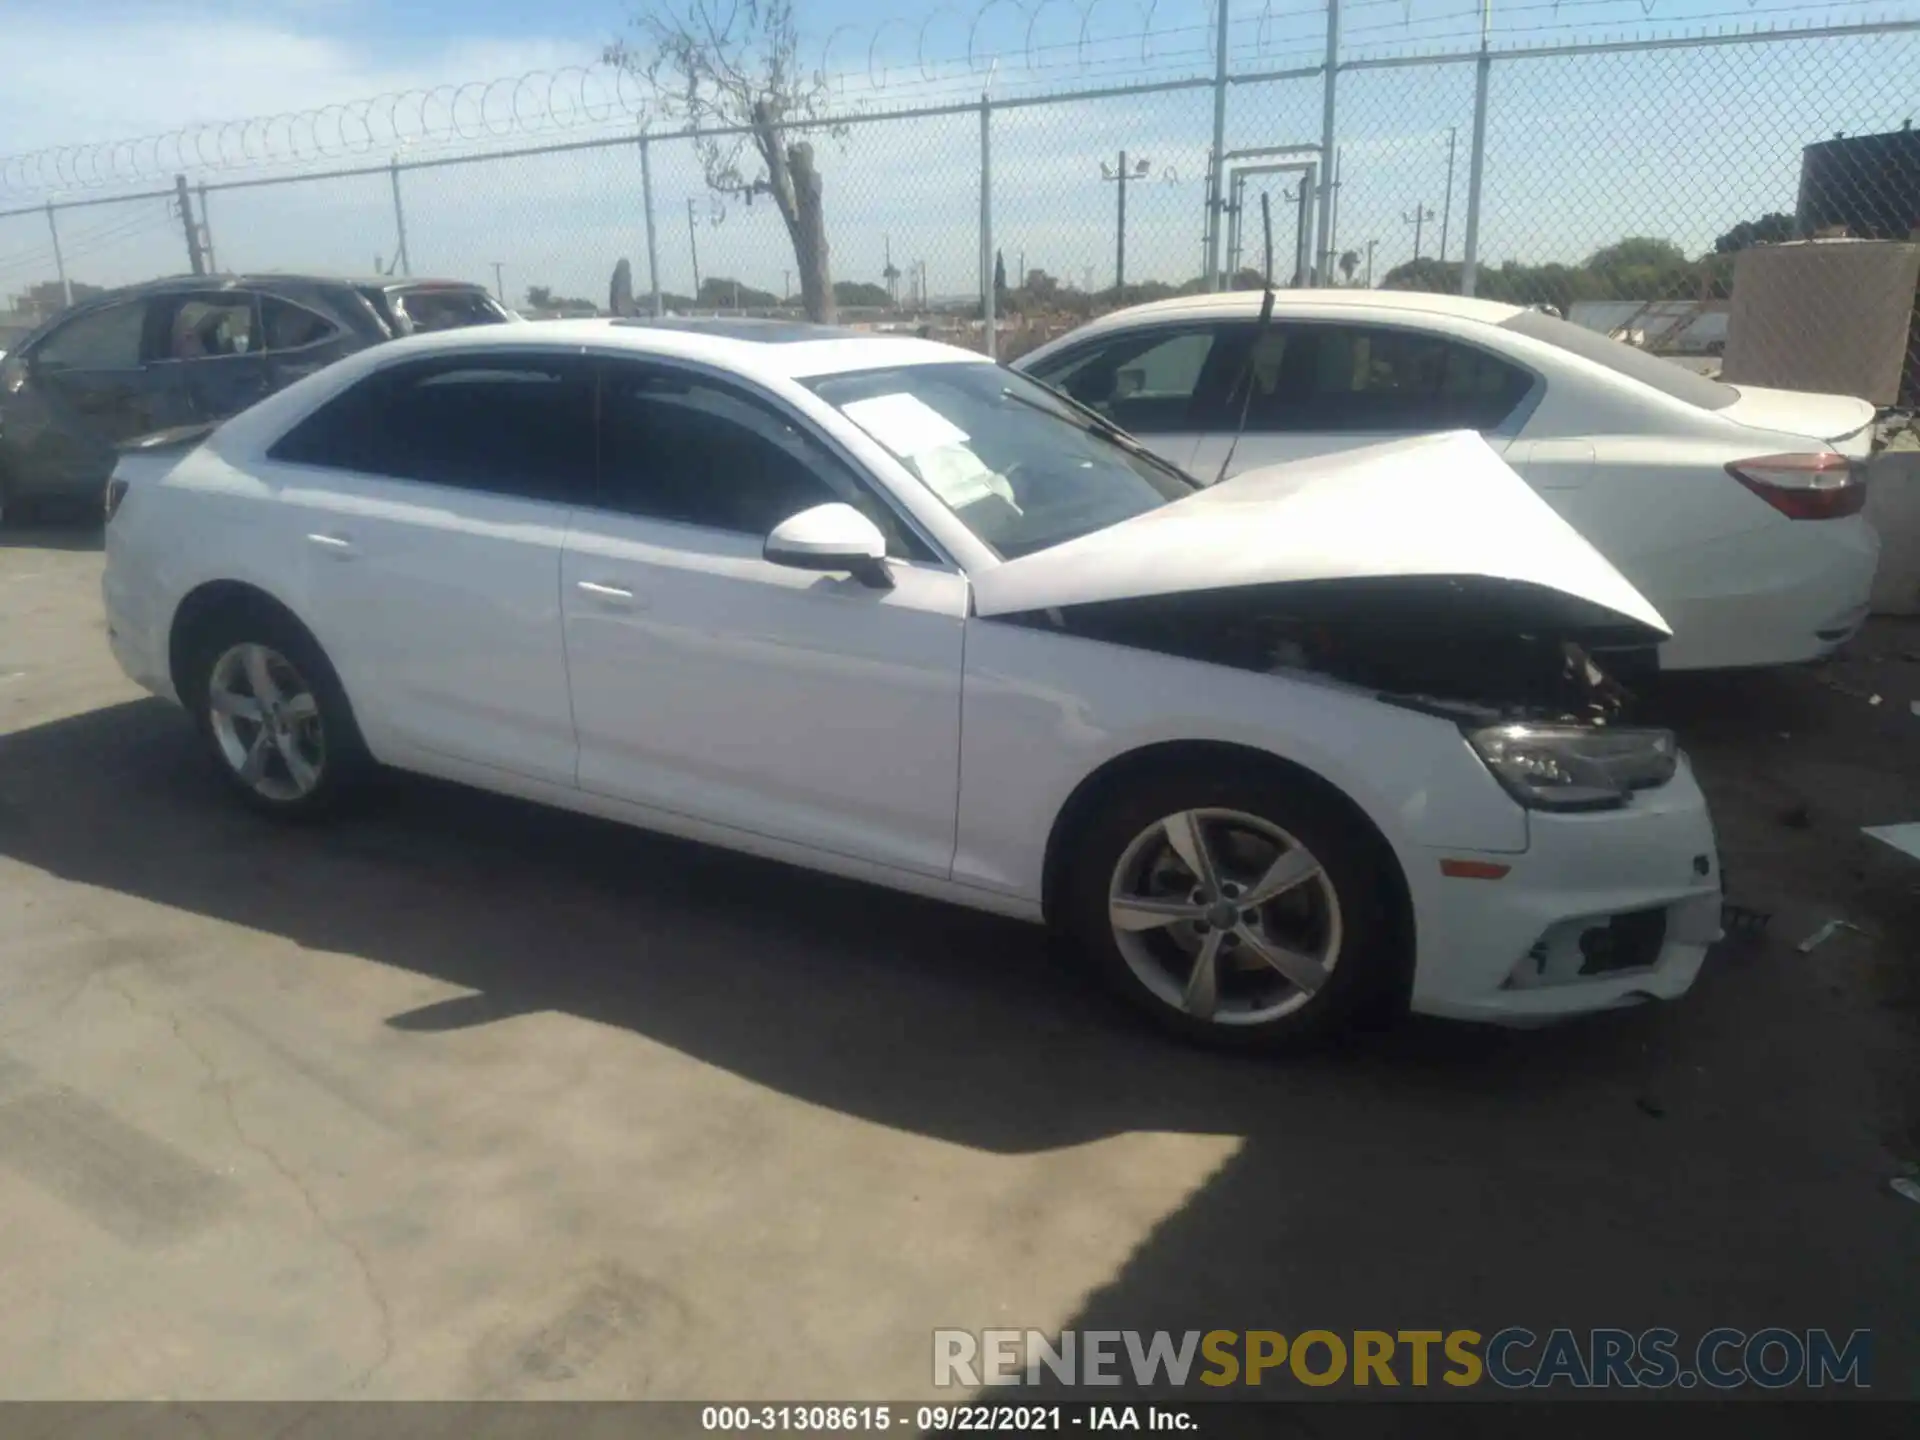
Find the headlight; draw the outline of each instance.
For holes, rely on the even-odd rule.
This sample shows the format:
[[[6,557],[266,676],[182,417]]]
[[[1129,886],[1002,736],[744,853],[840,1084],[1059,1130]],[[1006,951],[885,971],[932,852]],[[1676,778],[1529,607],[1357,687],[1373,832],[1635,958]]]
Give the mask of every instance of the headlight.
[[[1673,733],[1662,729],[1602,729],[1562,725],[1507,724],[1468,732],[1467,740],[1498,780],[1524,805],[1534,809],[1587,810],[1614,808],[1625,804],[1632,791],[1664,784],[1676,771],[1678,752]]]

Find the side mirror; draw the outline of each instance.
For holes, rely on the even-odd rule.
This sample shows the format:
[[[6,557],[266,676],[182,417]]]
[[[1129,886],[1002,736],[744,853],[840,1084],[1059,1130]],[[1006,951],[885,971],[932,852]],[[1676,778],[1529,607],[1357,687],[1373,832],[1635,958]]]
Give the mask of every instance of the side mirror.
[[[833,501],[793,515],[776,526],[765,542],[763,556],[768,562],[800,569],[828,572],[847,572],[873,588],[891,588],[893,582],[885,564],[886,539],[876,524],[852,505]]]

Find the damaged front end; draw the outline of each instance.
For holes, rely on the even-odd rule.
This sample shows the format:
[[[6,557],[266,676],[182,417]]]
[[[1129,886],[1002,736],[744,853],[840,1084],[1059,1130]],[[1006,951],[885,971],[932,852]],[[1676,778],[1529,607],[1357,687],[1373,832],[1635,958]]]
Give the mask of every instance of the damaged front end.
[[[1246,670],[1351,687],[1381,701],[1451,721],[1501,785],[1526,809],[1564,811],[1615,809],[1673,776],[1679,756],[1672,732],[1627,726],[1630,693],[1603,669],[1586,647],[1644,644],[1645,634],[1558,592],[1483,577],[1401,577],[1296,583],[1108,601],[1006,617],[1100,641]]]
[[[1601,667],[1587,647],[1644,644],[1642,633],[1578,611],[1567,598],[1478,577],[1417,576],[1305,582],[1123,599],[1047,610],[1016,618],[1083,637],[1260,673],[1320,676],[1374,693],[1379,698],[1476,726],[1524,720],[1608,725],[1623,719],[1631,693]]]

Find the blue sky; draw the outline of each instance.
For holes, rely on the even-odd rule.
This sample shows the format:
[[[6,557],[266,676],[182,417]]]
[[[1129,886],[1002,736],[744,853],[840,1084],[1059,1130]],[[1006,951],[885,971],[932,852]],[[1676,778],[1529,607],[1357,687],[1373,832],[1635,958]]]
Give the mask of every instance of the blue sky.
[[[1663,234],[1694,250],[1739,218],[1792,205],[1800,146],[1835,131],[1892,127],[1920,108],[1920,36],[1504,62],[1495,69],[1482,258],[1573,259],[1625,233]],[[375,95],[591,63],[630,10],[621,0],[541,6],[495,0],[414,0],[400,8],[362,0],[0,0],[0,30],[11,53],[35,57],[0,87],[0,150],[15,153],[348,103]],[[888,109],[977,97],[994,62],[993,93],[1004,98],[1208,72],[1210,6],[1186,0],[998,0],[994,5],[800,0],[804,57],[833,69],[839,104]],[[1211,99],[1203,91],[999,112],[995,119],[996,236],[1008,259],[1101,285],[1112,282],[1115,196],[1098,165],[1122,147],[1150,161],[1151,182],[1129,188],[1129,278],[1182,278],[1196,271]],[[407,174],[403,184],[414,269],[491,281],[497,259],[515,296],[531,283],[600,296],[615,259],[628,255],[645,283],[636,152],[621,147]],[[1462,245],[1473,70],[1469,65],[1350,72],[1341,82],[1341,248],[1374,242],[1376,275],[1412,255],[1416,207],[1423,253]],[[971,115],[854,128],[843,143],[821,143],[837,275],[876,280],[890,246],[895,264],[924,259],[936,294],[975,284],[979,128]],[[360,269],[393,251],[392,201],[383,177],[216,193],[208,206],[218,260],[227,266]],[[1727,0],[1533,0],[1495,7],[1496,46],[1751,26],[1920,17],[1920,0],[1881,4]],[[714,203],[683,145],[653,147],[663,283],[684,291],[693,281],[685,201],[694,199],[701,270],[778,290],[788,259],[771,210]],[[181,268],[183,247],[161,201],[68,212],[59,222],[73,275],[110,283]],[[1470,49],[1479,30],[1476,0],[1348,0],[1343,8],[1346,57]],[[1240,1],[1228,32],[1240,73],[1315,63],[1322,44],[1323,12],[1292,0]],[[1319,138],[1318,79],[1235,87],[1229,111],[1229,147],[1306,142]],[[44,216],[0,219],[0,296],[52,273]],[[492,128],[463,147],[501,148],[555,135],[514,133],[497,90]],[[216,140],[193,178],[262,172]],[[46,198],[0,163],[0,210]],[[393,147],[389,137],[312,164],[381,163]],[[1291,202],[1273,179],[1277,252],[1291,252]],[[560,138],[631,131],[632,116],[612,113],[601,126],[571,124]],[[147,153],[136,164],[166,183],[180,159]],[[407,147],[415,157],[461,148],[440,134]],[[1450,130],[1457,160],[1449,215],[1445,169]]]

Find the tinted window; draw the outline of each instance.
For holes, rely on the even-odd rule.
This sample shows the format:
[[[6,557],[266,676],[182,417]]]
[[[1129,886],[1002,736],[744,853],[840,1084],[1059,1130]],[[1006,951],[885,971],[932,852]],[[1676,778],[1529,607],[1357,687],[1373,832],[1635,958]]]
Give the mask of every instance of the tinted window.
[[[1029,372],[1129,431],[1142,434],[1169,433],[1192,429],[1193,400],[1221,332],[1211,326],[1170,331],[1158,327],[1124,334],[1066,351],[1029,367]]]
[[[1734,403],[1739,393],[1734,387],[1710,380],[1677,364],[1575,324],[1529,309],[1502,321],[1500,327],[1573,353],[1683,402],[1708,410],[1722,409]]]
[[[1007,559],[1055,545],[1159,507],[1194,491],[1195,483],[1103,423],[1095,421],[1023,375],[986,363],[945,363],[830,376],[805,382],[886,448],[990,548]]]
[[[392,298],[395,306],[403,315],[411,332],[420,333],[483,324],[505,323],[506,315],[483,290],[460,287],[440,289],[421,289],[395,293]]]
[[[1275,432],[1396,432],[1458,429],[1493,430],[1503,423],[1532,387],[1532,375],[1481,350],[1429,332],[1374,326],[1284,324],[1264,328],[1238,327],[1231,364],[1214,367],[1206,406],[1212,430],[1235,428],[1244,395],[1244,345],[1253,336],[1252,393],[1246,404],[1248,430]]]
[[[340,332],[333,322],[309,309],[272,296],[262,296],[260,302],[264,349],[270,352],[299,349],[331,339]]]
[[[488,354],[437,358],[374,373],[300,423],[270,450],[273,459],[532,498],[568,501],[582,497],[591,478],[593,458],[593,392],[590,368],[578,357]]]
[[[893,555],[925,559],[929,552],[911,537],[893,512],[815,439],[777,409],[732,387],[664,367],[610,364],[603,373],[599,502],[607,508],[639,516],[761,536],[800,511],[839,500],[857,506],[881,527]]]
[[[93,370],[134,369],[140,366],[142,333],[146,308],[145,302],[127,302],[84,313],[52,332],[33,350],[34,364],[49,369]]]
[[[176,360],[193,360],[249,354],[258,348],[254,331],[255,311],[251,294],[232,293],[206,297],[194,296],[176,302],[162,344],[161,357]]]

